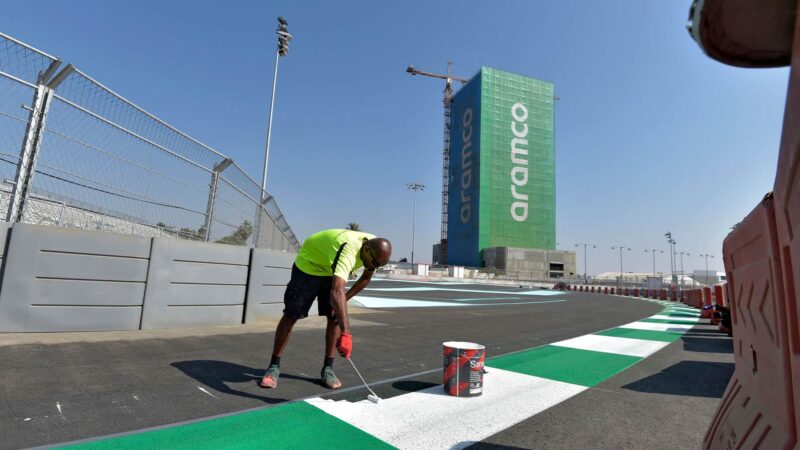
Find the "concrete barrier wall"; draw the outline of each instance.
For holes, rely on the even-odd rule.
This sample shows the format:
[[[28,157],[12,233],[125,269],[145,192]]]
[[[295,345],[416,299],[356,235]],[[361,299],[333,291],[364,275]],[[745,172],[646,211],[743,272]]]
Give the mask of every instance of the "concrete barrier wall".
[[[238,246],[192,242],[163,238],[153,238],[153,242],[147,281],[147,290],[141,324],[142,329],[191,326],[242,324],[249,265],[250,248]]]
[[[254,249],[252,253],[246,306],[245,323],[253,323],[265,319],[278,318],[282,315],[283,307],[283,294],[291,276],[291,270],[296,254],[272,251],[260,249]]]
[[[151,244],[151,238],[17,223],[10,231],[0,294],[0,331],[51,331],[130,330],[139,328],[144,298]]]
[[[256,249],[253,255],[255,264],[251,265],[251,249],[246,247],[147,237],[37,225],[0,223],[0,257],[3,261],[2,281],[0,285],[0,332],[94,331],[237,324],[281,316],[283,289],[290,279],[291,266],[297,254]]]

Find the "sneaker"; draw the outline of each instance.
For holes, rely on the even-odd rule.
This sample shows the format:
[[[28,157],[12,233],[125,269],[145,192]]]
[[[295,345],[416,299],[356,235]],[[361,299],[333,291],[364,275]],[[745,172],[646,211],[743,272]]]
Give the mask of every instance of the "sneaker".
[[[260,387],[265,388],[276,388],[278,379],[280,374],[279,367],[274,365],[268,368],[263,378],[258,383]]]
[[[335,374],[331,366],[326,366],[322,368],[321,376],[321,380],[323,385],[330,389],[337,389],[341,387],[342,383]]]

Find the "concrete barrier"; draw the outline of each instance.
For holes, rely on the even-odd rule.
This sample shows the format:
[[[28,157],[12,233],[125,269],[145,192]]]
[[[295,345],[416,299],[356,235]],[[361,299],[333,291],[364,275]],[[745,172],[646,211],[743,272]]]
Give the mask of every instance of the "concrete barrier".
[[[141,329],[213,325],[242,324],[248,276],[250,249],[246,247],[220,244],[212,244],[164,238],[153,238],[151,257],[147,280],[147,289],[142,317]]]
[[[261,249],[253,249],[251,255],[244,323],[252,323],[269,319],[275,319],[282,316],[283,306],[283,296],[286,287],[291,277],[292,266],[296,257],[295,253],[278,252]],[[312,312],[316,307],[312,304]]]
[[[0,332],[135,330],[140,326],[152,239],[138,236],[16,223],[10,231],[0,294]]]

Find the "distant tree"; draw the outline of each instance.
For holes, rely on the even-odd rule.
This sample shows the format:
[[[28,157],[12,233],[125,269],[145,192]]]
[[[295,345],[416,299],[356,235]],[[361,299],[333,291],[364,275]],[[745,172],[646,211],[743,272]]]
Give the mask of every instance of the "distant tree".
[[[192,240],[202,240],[204,237],[204,235],[201,236],[198,230],[192,228],[184,227],[180,229],[179,236],[182,238]]]
[[[408,262],[407,258],[404,257],[400,259],[399,262],[403,263],[407,263]]]
[[[248,239],[252,234],[253,230],[253,226],[249,221],[245,220],[232,234],[224,237],[214,242],[218,243],[234,245],[245,245]]]
[[[358,223],[352,222],[348,224],[347,229],[350,230],[356,231],[360,231],[360,226]]]

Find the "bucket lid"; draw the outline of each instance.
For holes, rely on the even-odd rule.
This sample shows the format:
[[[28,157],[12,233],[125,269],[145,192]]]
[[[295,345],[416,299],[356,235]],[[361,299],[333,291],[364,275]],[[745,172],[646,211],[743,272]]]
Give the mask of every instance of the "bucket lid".
[[[485,349],[485,346],[479,344],[467,342],[453,341],[443,342],[443,346],[452,348],[468,350],[481,350]]]

